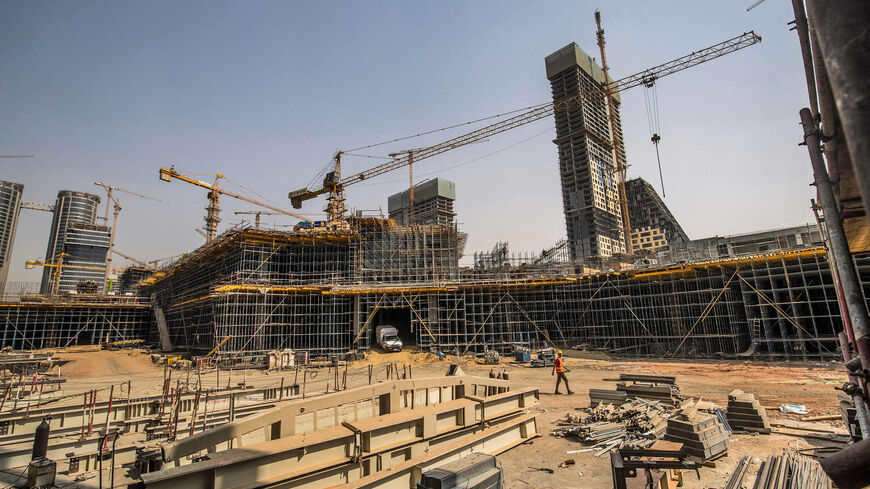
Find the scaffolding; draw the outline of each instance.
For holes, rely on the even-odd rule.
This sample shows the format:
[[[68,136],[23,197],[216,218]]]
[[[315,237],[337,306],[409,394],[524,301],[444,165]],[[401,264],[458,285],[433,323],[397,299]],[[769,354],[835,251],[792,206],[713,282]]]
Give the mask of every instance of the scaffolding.
[[[348,232],[325,234],[244,229],[232,231],[162,271],[146,291],[155,307],[162,308],[173,345],[199,355],[208,352],[228,336],[232,336],[216,355],[236,359],[261,356],[266,351],[285,348],[308,351],[311,357],[336,357],[373,348],[375,327],[385,324],[396,326],[404,343],[428,351],[477,355],[491,348],[507,354],[519,348],[578,347],[630,356],[783,358],[803,361],[836,357],[837,335],[842,329],[840,312],[824,249],[806,248],[641,270],[586,274],[568,259],[567,243],[561,242],[539,254],[510,254],[507,243],[500,243],[492,253],[475,255],[475,267],[459,269],[456,228],[440,226],[401,227],[389,219],[355,218]],[[854,258],[863,278],[870,284],[870,257]]]
[[[391,219],[352,218],[350,231],[328,232],[302,231],[298,232],[246,229],[227,233],[163,271],[144,291],[152,297],[153,304],[164,312],[171,343],[199,355],[208,352],[225,338],[231,337],[216,355],[235,359],[258,356],[267,351],[285,348],[308,350],[313,356],[340,356],[354,349],[368,347],[368,341],[353,341],[353,307],[360,302],[346,296],[325,294],[330,288],[358,284],[430,283],[456,279],[459,273],[458,256],[458,233],[454,227],[435,225],[400,227]]]
[[[11,303],[0,303],[0,320],[4,323],[1,346],[17,350],[32,350],[96,344],[107,342],[147,338],[150,321],[150,306],[133,298],[117,299],[102,297],[81,301],[48,302],[36,303],[19,302]]]

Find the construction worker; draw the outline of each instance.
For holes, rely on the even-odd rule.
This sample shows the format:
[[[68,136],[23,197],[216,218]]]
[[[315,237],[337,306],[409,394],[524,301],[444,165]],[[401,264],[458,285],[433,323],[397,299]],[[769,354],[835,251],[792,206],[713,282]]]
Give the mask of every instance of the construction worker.
[[[565,373],[569,371],[566,367],[564,361],[562,357],[562,351],[558,349],[557,355],[554,361],[553,371],[550,375],[558,374],[556,387],[555,394],[560,395],[559,388],[560,384],[564,381],[568,395],[573,394],[573,391],[571,391],[569,386],[567,376],[566,378]]]

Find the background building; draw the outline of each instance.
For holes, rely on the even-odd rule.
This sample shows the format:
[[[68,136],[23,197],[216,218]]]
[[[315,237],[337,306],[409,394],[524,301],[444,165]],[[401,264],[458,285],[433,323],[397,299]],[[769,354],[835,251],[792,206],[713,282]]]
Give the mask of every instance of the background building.
[[[681,243],[689,242],[689,238],[652,186],[641,177],[626,181],[626,192],[630,221],[632,228],[632,249],[637,250],[658,250]]]
[[[5,287],[7,279],[10,263],[21,202],[21,198],[24,186],[21,184],[4,181],[0,181],[0,297],[5,291]]]
[[[815,223],[806,225],[740,234],[722,237],[718,236],[694,240],[676,245],[660,256],[664,262],[718,259],[750,254],[767,253],[799,248],[819,247],[823,245],[821,234],[819,228]]]
[[[105,272],[106,259],[110,238],[110,227],[101,226],[77,222],[73,222],[68,225],[64,238],[63,248],[64,256],[59,282],[58,292],[67,292],[80,290],[83,285],[87,286],[86,291],[93,293],[102,291]]]
[[[453,208],[456,195],[454,182],[441,178],[436,178],[414,185],[414,224],[418,225],[427,224],[438,224],[446,226],[453,226],[455,215]],[[388,199],[388,212],[389,218],[393,219],[400,225],[406,226],[410,224],[410,190],[405,191],[391,195]]]
[[[54,210],[45,259],[45,263],[50,264],[56,263],[59,256],[64,250],[67,231],[71,223],[79,223],[92,225],[96,224],[97,209],[101,200],[98,196],[86,193],[65,190],[59,192]],[[53,267],[45,267],[43,274],[40,292],[44,294],[49,294],[51,290]],[[102,260],[105,262],[105,255]]]
[[[572,258],[576,260],[596,256],[608,256],[626,251],[622,216],[619,204],[619,187],[610,144],[607,105],[603,98],[594,98],[578,106],[555,114],[556,138],[553,142],[558,146],[560,175],[568,241]],[[574,42],[545,58],[546,72],[551,85],[553,99],[558,100],[601,87],[605,81],[601,68]],[[620,142],[619,151],[624,160],[625,154],[619,110],[620,100],[618,95],[614,95],[616,127]]]

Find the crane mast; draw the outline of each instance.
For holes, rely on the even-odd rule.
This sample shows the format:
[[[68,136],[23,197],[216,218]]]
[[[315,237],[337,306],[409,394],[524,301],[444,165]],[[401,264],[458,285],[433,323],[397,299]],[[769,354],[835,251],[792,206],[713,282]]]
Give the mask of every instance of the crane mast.
[[[118,199],[113,195],[113,191],[118,191],[139,197],[144,199],[148,199],[160,202],[160,200],[144,195],[100,182],[94,182],[94,184],[104,189],[107,193],[107,197],[105,214],[103,218],[104,224],[108,225],[109,206],[110,202],[114,205],[113,218],[113,223],[111,227],[109,244],[106,257],[106,263],[103,286],[103,291],[108,294],[108,289],[109,275],[112,269],[112,257],[119,214],[122,208]]]
[[[608,117],[608,128],[613,161],[618,182],[618,198],[622,221],[623,240],[625,245],[625,251],[628,255],[633,253],[633,247],[631,239],[631,228],[625,183],[627,178],[627,166],[623,157],[621,136],[617,128],[616,111],[614,101],[614,92],[605,89],[604,94]],[[595,10],[594,15],[597,28],[597,43],[600,49],[602,69],[606,86],[610,86],[609,68],[606,60],[604,31],[601,25],[601,16],[599,10]]]
[[[255,215],[255,229],[259,229],[261,220],[261,215],[282,215],[279,213],[268,211],[235,211],[234,214],[237,215]]]
[[[382,164],[342,179],[340,169],[342,151],[333,156],[334,171],[327,174],[320,188],[304,188],[290,192],[288,196],[293,207],[299,209],[305,201],[328,193],[327,215],[330,222],[343,220],[345,196],[344,191],[346,187],[457,148],[478,142],[493,136],[528,124],[580,105],[592,99],[599,99],[644,84],[649,84],[660,78],[673,74],[761,42],[761,37],[750,31],[727,40],[615,81],[610,81],[600,88],[588,91],[550,103],[539,105],[525,112],[431,146],[417,149],[412,152],[405,152]],[[630,242],[630,236],[626,235],[626,243]]]
[[[165,168],[160,168],[159,175],[160,180],[170,182],[175,179],[209,190],[208,196],[209,204],[206,208],[207,212],[205,218],[206,238],[208,243],[214,240],[217,235],[217,227],[220,220],[219,214],[220,210],[220,195],[226,195],[282,214],[291,216],[307,222],[311,222],[309,219],[300,214],[247,197],[218,187],[219,180],[226,177],[220,173],[216,173],[213,185],[184,176],[176,171],[173,164],[169,169]]]

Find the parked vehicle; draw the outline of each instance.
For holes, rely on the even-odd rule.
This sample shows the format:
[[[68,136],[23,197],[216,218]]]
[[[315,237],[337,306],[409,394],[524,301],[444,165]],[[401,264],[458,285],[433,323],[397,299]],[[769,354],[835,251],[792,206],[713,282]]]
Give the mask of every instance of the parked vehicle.
[[[376,340],[378,344],[383,350],[392,352],[401,351],[404,346],[398,336],[398,329],[389,325],[380,325],[375,330]]]

